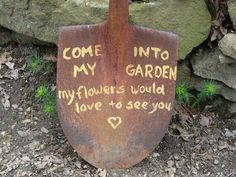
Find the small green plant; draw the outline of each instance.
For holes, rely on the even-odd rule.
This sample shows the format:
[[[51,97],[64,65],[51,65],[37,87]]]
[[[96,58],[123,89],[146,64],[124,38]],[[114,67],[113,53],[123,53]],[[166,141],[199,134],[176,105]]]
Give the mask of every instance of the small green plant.
[[[49,72],[54,71],[55,65],[55,63],[51,61],[47,61],[45,64],[45,67],[44,68],[46,72]]]
[[[218,88],[216,84],[212,81],[206,80],[208,81],[203,81],[200,92],[200,93],[196,95],[198,96],[194,96],[189,92],[190,90],[186,84],[184,83],[180,84],[176,86],[176,100],[180,103],[186,103],[192,107],[193,108],[200,105],[200,104],[204,103],[213,99],[217,92]]]
[[[49,73],[53,71],[54,71],[55,66],[54,62],[50,61],[48,61],[43,58],[38,54],[34,52],[28,59],[28,61],[27,66],[32,73],[35,74],[41,71],[43,71],[45,73]]]
[[[36,90],[35,97],[40,99],[44,99],[48,97],[50,94],[50,92],[47,86],[39,86]]]
[[[202,92],[198,95],[204,100],[211,99],[216,95],[218,88],[216,84],[212,81],[204,81],[201,91]]]
[[[212,81],[204,81],[202,85],[200,93],[198,94],[196,99],[194,103],[193,102],[192,107],[196,107],[195,106],[205,102],[209,100],[212,100],[216,94],[218,89],[217,85]]]
[[[45,64],[45,60],[43,58],[36,54],[32,54],[34,55],[30,56],[28,63],[28,65],[27,65],[29,69],[32,73],[38,73],[43,68]]]
[[[46,116],[50,117],[54,115],[56,111],[56,105],[55,101],[48,101],[44,103],[43,103],[42,107],[42,111]]]
[[[190,101],[190,96],[189,89],[185,83],[183,83],[176,86],[176,98],[178,102],[186,102],[188,105]]]
[[[42,106],[41,107],[42,112],[47,116],[49,117],[53,116],[56,112],[56,98],[55,93],[50,90],[48,86],[42,85],[37,88],[35,92],[35,97],[40,100],[39,101]]]

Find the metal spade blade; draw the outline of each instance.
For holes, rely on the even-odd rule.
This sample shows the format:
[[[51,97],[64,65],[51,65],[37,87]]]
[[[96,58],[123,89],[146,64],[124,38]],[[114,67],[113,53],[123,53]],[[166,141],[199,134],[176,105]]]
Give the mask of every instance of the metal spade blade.
[[[60,28],[58,46],[57,79],[57,100],[58,112],[61,124],[65,134],[73,147],[81,157],[96,167],[109,169],[118,168],[127,168],[138,163],[151,153],[161,140],[166,132],[172,114],[173,102],[175,94],[176,70],[178,43],[178,38],[175,34],[136,26],[132,25],[128,23],[128,4],[127,0],[110,0],[108,20],[103,23],[94,25],[74,26],[64,27]]]

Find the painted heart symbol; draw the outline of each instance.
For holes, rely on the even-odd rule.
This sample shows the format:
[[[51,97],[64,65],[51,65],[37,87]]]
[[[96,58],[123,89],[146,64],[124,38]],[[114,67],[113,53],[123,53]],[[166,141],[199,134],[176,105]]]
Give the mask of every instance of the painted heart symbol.
[[[115,129],[122,123],[122,119],[119,117],[111,117],[107,119],[108,123],[110,124],[113,129]]]

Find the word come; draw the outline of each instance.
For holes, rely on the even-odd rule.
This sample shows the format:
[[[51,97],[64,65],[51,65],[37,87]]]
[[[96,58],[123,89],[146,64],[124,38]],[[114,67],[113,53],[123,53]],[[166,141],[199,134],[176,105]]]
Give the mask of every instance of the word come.
[[[101,56],[102,48],[102,46],[100,45],[91,45],[87,47],[80,47],[68,48],[64,48],[63,51],[63,59],[67,60],[76,59],[87,57],[92,57],[97,56],[95,57]]]

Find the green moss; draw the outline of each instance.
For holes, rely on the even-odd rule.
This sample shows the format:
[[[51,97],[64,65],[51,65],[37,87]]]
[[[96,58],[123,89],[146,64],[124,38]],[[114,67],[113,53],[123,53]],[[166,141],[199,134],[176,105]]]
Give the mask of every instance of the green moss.
[[[189,91],[189,89],[186,85],[186,84],[183,83],[176,86],[176,98],[178,102],[185,102],[189,104],[190,99],[190,95],[188,91]]]
[[[56,112],[56,96],[55,92],[54,92],[50,90],[49,91],[49,86],[46,86],[42,85],[44,86],[39,86],[36,90],[35,97],[38,98],[39,98],[39,102],[41,106],[41,110],[45,115],[49,117],[53,116]]]
[[[29,70],[33,73],[37,73],[42,70],[45,64],[45,60],[37,54],[32,54],[28,59],[28,61],[27,66]]]
[[[41,99],[45,98],[49,95],[50,91],[49,91],[48,87],[44,86],[41,86],[36,89],[35,97]]]
[[[45,115],[49,117],[53,116],[56,112],[56,105],[55,101],[48,101],[44,103],[43,103],[42,107],[42,111]]]
[[[190,93],[190,89],[189,88],[185,83],[179,84],[176,87],[176,98],[177,102],[182,103],[186,103],[193,108],[197,107],[195,106],[200,106],[202,103],[203,105],[212,100],[217,93],[218,89],[217,85],[214,81],[208,80],[206,80],[201,83],[201,88],[199,93],[195,96],[194,95]]]
[[[183,1],[175,0],[164,1],[161,0],[159,1],[152,1],[154,2],[144,4],[140,3],[134,3],[130,5],[131,9],[130,13],[131,17],[131,21],[135,24],[147,27],[168,31],[174,32],[180,36],[180,44],[179,55],[180,59],[184,59],[192,50],[193,47],[197,46],[205,40],[208,36],[211,26],[211,16],[204,1],[205,0],[190,0],[192,1],[184,0]]]
[[[31,73],[36,74],[40,72],[48,73],[54,71],[55,66],[54,62],[45,60],[45,59],[35,52],[33,52],[33,54],[28,57],[27,67]]]
[[[44,68],[45,72],[49,72],[54,71],[55,65],[56,64],[50,61],[49,61],[47,62],[46,63]]]
[[[202,83],[202,86],[199,94],[198,94],[196,99],[192,105],[192,107],[194,107],[203,103],[207,103],[205,102],[212,100],[216,94],[218,89],[217,85],[212,81],[207,80]]]
[[[216,94],[218,89],[217,85],[212,81],[204,81],[202,85],[201,91],[199,95],[198,94],[199,99],[202,99],[203,101],[208,99],[212,99]]]
[[[228,0],[228,8],[229,14],[233,23],[235,30],[236,28],[236,1],[234,0]]]

